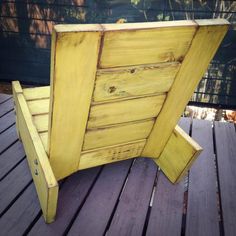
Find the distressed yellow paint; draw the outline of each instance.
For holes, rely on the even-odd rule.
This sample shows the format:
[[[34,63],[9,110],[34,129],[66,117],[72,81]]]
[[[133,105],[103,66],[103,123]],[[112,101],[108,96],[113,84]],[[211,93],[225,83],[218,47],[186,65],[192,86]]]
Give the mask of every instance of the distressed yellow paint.
[[[153,96],[141,98],[132,99],[124,101],[121,101],[91,106],[87,127],[88,129],[93,128],[105,126],[115,124],[140,120],[156,117],[160,110],[165,99],[166,95],[156,95],[158,96]]]
[[[202,148],[189,136],[177,125],[175,129],[169,139],[164,149],[159,158],[154,160],[169,179],[172,183],[178,182],[186,173],[194,161],[201,152]]]
[[[153,126],[154,122],[153,118],[152,120],[143,121],[126,123],[126,124],[117,125],[109,127],[98,129],[87,130],[86,134],[85,135],[84,142],[83,151],[100,147],[105,147],[111,145],[120,144],[132,141],[141,139],[145,139],[149,134]]]
[[[51,66],[54,67],[52,74],[53,86],[50,98],[51,102],[51,111],[49,117],[49,128],[48,151],[51,165],[57,179],[61,179],[78,169],[80,153],[82,148],[84,135],[86,127],[88,116],[94,85],[101,33],[99,32],[66,32],[64,33],[56,33],[55,42],[55,48],[54,59]]]
[[[193,40],[190,48],[177,74],[174,82],[168,94],[167,98],[159,115],[156,121],[153,129],[148,139],[142,155],[151,157],[158,158],[172,132],[191,96],[206,70],[209,64],[227,31],[229,26],[226,20],[208,21],[209,25],[206,24],[205,20],[201,26],[201,20],[197,20],[199,27]]]
[[[79,170],[80,170],[109,163],[115,162],[132,158],[136,157],[140,155],[144,147],[146,139],[144,139],[120,145],[109,146],[105,148],[99,148],[94,150],[82,152],[79,166]]]
[[[49,160],[37,131],[32,121],[32,118],[23,94],[17,94],[15,102],[16,102],[19,109],[17,114],[20,133],[21,137],[24,147],[31,172],[36,188],[43,214],[46,222],[49,223],[53,221],[55,217],[56,211],[58,191],[58,184],[50,166]]]
[[[176,62],[170,63],[165,63],[146,65],[127,67],[107,69],[101,69],[97,71],[96,81],[94,93],[93,98],[93,102],[98,103],[96,102],[110,101],[114,99],[128,98],[142,96],[149,94],[155,94],[168,92],[174,80],[174,78],[179,68],[180,63]]]
[[[155,63],[163,62],[178,61],[182,61],[189,48],[192,39],[197,27],[197,24],[193,24],[189,26],[167,27],[161,27],[149,29],[132,30],[122,31],[107,31],[104,36],[104,42],[101,57],[99,64],[99,68],[109,68],[113,67],[135,65]]]

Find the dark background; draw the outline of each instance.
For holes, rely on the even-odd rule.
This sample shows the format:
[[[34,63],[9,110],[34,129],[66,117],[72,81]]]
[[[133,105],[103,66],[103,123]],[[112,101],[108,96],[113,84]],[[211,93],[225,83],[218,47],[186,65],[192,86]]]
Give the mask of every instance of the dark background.
[[[229,31],[216,55],[195,92],[191,104],[214,107],[219,107],[236,109],[236,1],[210,0],[102,0],[57,0],[59,1],[51,0],[0,0],[0,81],[6,81],[19,80],[25,84],[48,85],[49,81],[50,59],[50,36],[53,25],[60,23],[113,23],[122,18],[129,22],[160,21],[187,19],[216,18],[220,17],[229,20],[232,24]]]

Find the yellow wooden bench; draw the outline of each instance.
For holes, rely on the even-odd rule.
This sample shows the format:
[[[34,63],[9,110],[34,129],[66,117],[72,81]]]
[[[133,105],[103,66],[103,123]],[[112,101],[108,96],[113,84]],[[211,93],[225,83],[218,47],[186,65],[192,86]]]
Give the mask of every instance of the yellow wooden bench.
[[[205,72],[218,47],[227,31],[229,25],[227,21],[222,19],[208,20],[120,24],[62,25],[55,26],[52,34],[51,73],[51,85],[46,87],[28,88],[22,89],[18,81],[13,82],[13,92],[17,117],[16,121],[19,137],[23,143],[44,216],[47,223],[53,222],[56,213],[58,190],[58,180],[62,179],[79,170],[136,157],[150,157],[155,161],[170,180],[175,183],[183,176],[201,151],[201,147],[176,125],[195,88]]]

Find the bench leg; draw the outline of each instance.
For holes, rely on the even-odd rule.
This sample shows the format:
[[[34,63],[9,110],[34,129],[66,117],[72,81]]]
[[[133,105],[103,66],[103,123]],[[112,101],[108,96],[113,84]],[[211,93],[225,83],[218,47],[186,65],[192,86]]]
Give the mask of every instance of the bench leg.
[[[178,126],[176,126],[167,143],[159,158],[152,158],[172,183],[175,183],[181,180],[181,179],[186,173],[189,169],[199,154],[201,153],[202,149],[195,141]]]

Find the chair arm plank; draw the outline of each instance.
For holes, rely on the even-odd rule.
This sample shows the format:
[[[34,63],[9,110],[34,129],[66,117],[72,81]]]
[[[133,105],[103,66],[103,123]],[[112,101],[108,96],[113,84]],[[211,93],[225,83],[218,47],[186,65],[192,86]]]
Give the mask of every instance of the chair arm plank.
[[[28,162],[35,185],[38,196],[43,213],[46,222],[49,223],[53,221],[56,213],[57,200],[58,192],[58,184],[53,173],[49,162],[48,157],[45,151],[41,140],[35,126],[32,121],[32,117],[31,115],[23,94],[22,91],[16,90],[20,86],[19,82],[13,82],[13,89],[15,96],[15,101],[17,108],[17,114],[18,126],[27,157]]]

